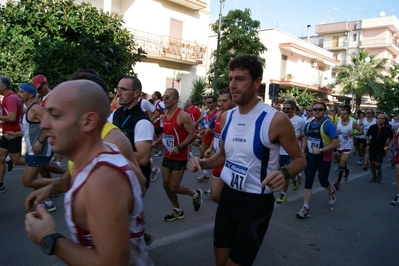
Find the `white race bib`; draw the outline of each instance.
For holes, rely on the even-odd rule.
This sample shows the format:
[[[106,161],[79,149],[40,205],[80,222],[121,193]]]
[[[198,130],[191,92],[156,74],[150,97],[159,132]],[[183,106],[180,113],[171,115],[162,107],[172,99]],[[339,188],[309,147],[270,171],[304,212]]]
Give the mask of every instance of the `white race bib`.
[[[247,167],[235,163],[229,162],[231,161],[226,160],[225,164],[225,168],[224,171],[226,171],[228,177],[230,174],[231,179],[229,184],[231,188],[242,191],[244,187],[247,176],[249,171]]]
[[[174,136],[172,135],[167,135],[163,134],[163,137],[162,142],[165,148],[170,152],[171,152],[175,145],[174,144]]]
[[[313,154],[313,149],[312,149],[313,147],[320,148],[320,146],[321,140],[317,138],[308,137],[307,142],[308,149],[309,153]]]

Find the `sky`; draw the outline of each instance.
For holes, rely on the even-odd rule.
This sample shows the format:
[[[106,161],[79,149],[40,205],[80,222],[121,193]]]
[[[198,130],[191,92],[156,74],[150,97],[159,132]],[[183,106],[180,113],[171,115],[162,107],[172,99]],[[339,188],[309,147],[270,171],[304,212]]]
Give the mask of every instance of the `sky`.
[[[250,8],[252,14],[252,18],[261,21],[261,29],[273,28],[277,28],[289,34],[299,37],[307,36],[307,25],[311,25],[310,35],[315,35],[315,26],[320,24],[345,21],[394,15],[399,18],[399,0],[382,0],[378,1],[370,0],[338,0],[332,1],[296,0],[277,0],[273,1],[267,0],[224,0],[222,11],[222,16],[226,16],[229,10]],[[220,0],[211,0],[210,9],[210,23],[214,23],[218,20],[220,11]]]

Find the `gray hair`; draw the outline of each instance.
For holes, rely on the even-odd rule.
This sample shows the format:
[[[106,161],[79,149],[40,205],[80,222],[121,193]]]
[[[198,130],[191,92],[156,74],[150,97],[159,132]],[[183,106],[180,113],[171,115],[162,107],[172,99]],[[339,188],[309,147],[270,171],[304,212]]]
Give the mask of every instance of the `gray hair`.
[[[292,100],[286,100],[282,103],[285,104],[290,104],[291,106],[291,108],[296,108],[296,102]]]

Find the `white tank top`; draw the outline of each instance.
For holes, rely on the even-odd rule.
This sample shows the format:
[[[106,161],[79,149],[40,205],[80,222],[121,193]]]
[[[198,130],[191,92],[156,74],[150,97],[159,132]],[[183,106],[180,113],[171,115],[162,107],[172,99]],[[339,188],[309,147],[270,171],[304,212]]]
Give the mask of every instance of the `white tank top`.
[[[103,153],[94,158],[86,167],[77,174],[70,189],[65,194],[64,201],[65,219],[73,242],[89,248],[95,248],[94,244],[92,241],[90,232],[81,229],[76,226],[73,220],[72,213],[72,207],[73,197],[84,184],[89,175],[95,166],[105,164],[119,170],[124,173],[129,180],[131,185],[132,193],[135,202],[132,210],[130,214],[130,254],[129,265],[133,265],[148,266],[153,264],[147,252],[144,238],[145,224],[143,203],[141,195],[141,188],[137,178],[134,173],[130,168],[128,161],[120,153],[114,152],[109,153]],[[117,150],[116,146],[106,143],[109,145],[115,150]]]
[[[368,130],[369,129],[371,125],[376,124],[376,120],[374,117],[371,122],[368,122],[366,117],[365,119],[364,117],[362,125],[360,126],[363,128],[364,132],[361,136],[360,138],[365,138]]]
[[[267,175],[279,168],[279,145],[271,143],[269,139],[269,132],[270,124],[277,110],[269,106],[259,102],[248,114],[240,114],[237,107],[228,111],[226,118],[226,124],[222,131],[222,138],[224,144],[226,159],[221,175],[221,179],[229,186],[233,189],[249,193],[258,194],[268,194],[273,192],[267,187],[262,189],[260,185]]]
[[[348,136],[348,132],[352,131],[353,133],[353,121],[351,120],[349,120],[348,124],[344,126],[343,124],[342,126],[342,120],[340,119],[337,124],[337,130],[339,138],[340,144],[339,150],[350,149],[350,151],[353,147],[353,136]]]

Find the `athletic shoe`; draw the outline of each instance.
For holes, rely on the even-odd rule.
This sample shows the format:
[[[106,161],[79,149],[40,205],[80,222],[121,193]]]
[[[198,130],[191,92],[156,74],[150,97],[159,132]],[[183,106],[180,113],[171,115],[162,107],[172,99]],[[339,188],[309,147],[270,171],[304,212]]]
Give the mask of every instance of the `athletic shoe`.
[[[362,167],[363,171],[367,171],[368,170],[368,166],[367,165],[363,165],[363,169]]]
[[[279,204],[281,204],[287,202],[287,195],[285,194],[280,194],[280,197],[275,201]]]
[[[148,246],[153,242],[152,235],[148,233],[144,233],[144,239],[146,243],[147,247]]]
[[[363,163],[363,161],[361,157],[357,162],[358,165],[362,165]]]
[[[195,211],[199,211],[202,207],[202,197],[203,191],[200,189],[196,190],[196,191],[198,195],[198,197],[196,198],[192,198],[192,201],[194,208]]]
[[[397,195],[392,202],[391,200],[391,205],[398,206],[399,204],[399,198]]]
[[[297,211],[296,217],[301,218],[306,218],[310,217],[310,213],[309,209],[304,206],[298,213]]]
[[[53,156],[50,161],[50,164],[56,164],[57,162],[56,158]]]
[[[334,185],[333,185],[336,190],[339,190],[340,186],[340,184],[337,180],[336,184],[335,182]]]
[[[336,172],[339,172],[340,170],[340,165],[339,164],[335,167],[334,171]]]
[[[154,157],[162,157],[163,156],[163,152],[162,151],[158,151],[158,152],[154,154]]]
[[[57,164],[60,168],[62,165],[62,163],[58,161],[56,161],[56,166]]]
[[[336,198],[335,194],[336,190],[334,186],[332,187],[333,191],[328,193],[328,202],[331,206],[332,205],[336,202]]]
[[[0,188],[0,194],[3,193],[7,192],[6,191],[6,189],[4,185],[3,184]]]
[[[209,189],[205,191],[204,190],[204,194],[210,197],[211,195],[210,189]]]
[[[180,220],[185,218],[184,213],[184,211],[182,210],[179,212],[178,212],[174,209],[173,208],[172,212],[164,217],[165,221],[169,221],[169,222],[171,221]]]
[[[202,174],[202,175],[197,177],[198,182],[199,181],[203,181],[209,179],[209,175],[207,174]]]
[[[371,182],[376,182],[376,178],[374,175],[368,182],[373,183]]]
[[[8,160],[10,161],[6,161],[7,166],[7,170],[8,172],[12,171],[14,165],[13,164],[12,160]]]
[[[347,181],[350,174],[351,170],[345,170],[344,177],[344,181]]]
[[[294,179],[292,185],[292,190],[295,191],[298,189],[300,182],[301,184],[302,176],[300,175],[298,175],[295,181]]]
[[[157,176],[157,175],[160,171],[160,168],[156,167],[152,170],[151,169],[150,180],[152,182],[154,182],[156,180]]]
[[[43,202],[42,204],[46,209],[48,212],[53,212],[57,210],[57,209],[53,202],[51,200],[51,203],[49,203]]]

